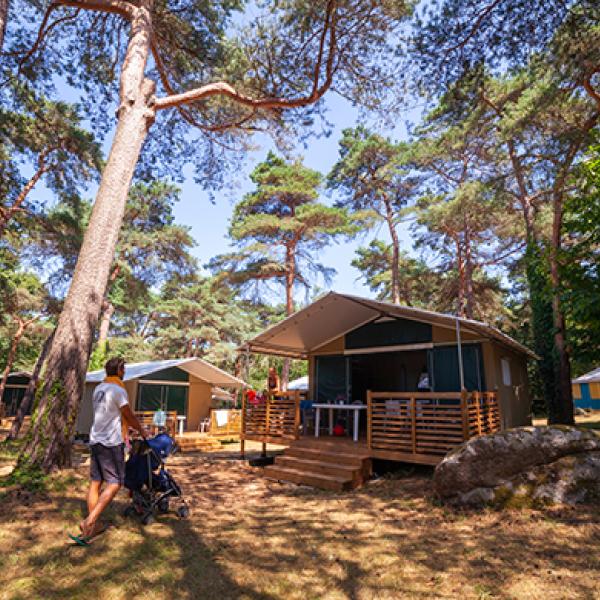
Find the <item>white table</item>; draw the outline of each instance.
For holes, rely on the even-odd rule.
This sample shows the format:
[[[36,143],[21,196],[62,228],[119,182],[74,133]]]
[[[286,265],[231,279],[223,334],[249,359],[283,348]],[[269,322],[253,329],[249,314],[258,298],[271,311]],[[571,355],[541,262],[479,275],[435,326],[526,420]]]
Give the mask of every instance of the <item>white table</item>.
[[[182,415],[178,415],[177,417],[178,425],[178,429],[179,435],[183,435],[184,431],[184,421],[186,420],[186,416]]]
[[[366,410],[367,406],[363,404],[342,404],[320,403],[315,403],[311,406],[316,409],[315,420],[315,437],[319,437],[320,419],[320,413],[321,409],[329,409],[329,434],[333,436],[333,410],[350,410],[354,411],[353,430],[353,439],[356,443],[358,440],[359,416],[359,410]]]

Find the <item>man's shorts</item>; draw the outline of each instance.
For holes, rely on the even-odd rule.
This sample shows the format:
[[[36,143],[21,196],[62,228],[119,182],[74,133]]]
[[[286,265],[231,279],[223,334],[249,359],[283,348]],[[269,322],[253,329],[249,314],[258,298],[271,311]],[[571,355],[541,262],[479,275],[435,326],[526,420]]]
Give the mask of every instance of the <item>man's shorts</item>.
[[[91,455],[90,460],[90,478],[94,481],[103,481],[107,483],[115,483],[123,485],[125,476],[125,463],[124,444],[113,446],[107,446],[97,443],[90,446]]]

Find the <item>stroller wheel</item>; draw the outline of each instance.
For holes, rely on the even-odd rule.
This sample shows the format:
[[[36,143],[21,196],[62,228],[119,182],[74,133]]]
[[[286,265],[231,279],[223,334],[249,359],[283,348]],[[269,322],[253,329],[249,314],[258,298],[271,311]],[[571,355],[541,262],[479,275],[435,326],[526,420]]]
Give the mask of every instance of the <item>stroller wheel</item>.
[[[123,512],[123,516],[127,518],[130,518],[138,514],[134,506],[130,505],[128,506],[127,506]]]
[[[183,519],[189,517],[189,508],[186,506],[181,506],[177,509],[177,513],[178,517]]]
[[[158,504],[158,508],[159,512],[163,513],[167,513],[169,510],[169,499],[167,498],[163,498]]]
[[[151,525],[154,521],[154,516],[152,512],[148,512],[150,513],[145,514],[141,521],[141,522],[144,526]]]

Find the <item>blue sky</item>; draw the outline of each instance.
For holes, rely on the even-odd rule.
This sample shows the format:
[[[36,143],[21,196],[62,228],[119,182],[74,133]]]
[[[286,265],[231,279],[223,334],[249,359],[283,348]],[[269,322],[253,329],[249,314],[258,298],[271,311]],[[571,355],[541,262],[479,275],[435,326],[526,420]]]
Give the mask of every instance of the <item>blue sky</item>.
[[[190,168],[181,187],[181,199],[174,208],[176,222],[189,226],[197,245],[192,251],[202,266],[211,258],[230,249],[227,233],[228,223],[234,203],[253,187],[248,175],[256,164],[264,159],[272,145],[267,138],[263,138],[264,145],[249,153],[243,172],[232,182],[230,187],[217,194],[214,202],[210,201],[208,193],[195,182]],[[329,137],[310,138],[306,144],[298,145],[293,154],[303,157],[306,165],[319,171],[326,175],[338,158],[338,143],[343,128],[355,126],[359,118],[358,111],[348,101],[331,92],[326,99],[329,122],[333,124],[333,131]],[[328,267],[333,267],[337,272],[329,286],[320,281],[315,283],[319,290],[332,289],[338,291],[368,296],[373,295],[359,277],[359,272],[351,266],[357,248],[361,245],[366,245],[375,237],[390,241],[386,226],[379,226],[356,240],[333,244],[324,250],[319,257],[320,262]],[[62,82],[57,82],[57,96],[63,101],[78,102],[78,92]],[[32,196],[47,203],[54,202],[52,193],[39,183]],[[403,250],[410,250],[412,246],[408,227],[400,226],[400,237]],[[402,139],[406,137],[405,125],[400,124],[392,131],[387,130],[382,133],[395,139]],[[105,156],[109,151],[113,136],[111,131],[105,139],[104,148]],[[90,186],[82,195],[93,199],[98,186]],[[335,200],[323,191],[322,202],[330,203]],[[417,109],[406,115],[414,120],[417,116]],[[296,298],[300,301],[305,299],[304,293],[299,292]],[[150,135],[159,135],[158,129],[151,129]]]
[[[253,188],[248,175],[256,163],[264,159],[268,151],[272,146],[267,143],[258,150],[249,153],[244,175],[240,179],[234,192],[227,190],[217,196],[215,205],[211,204],[206,193],[188,177],[182,188],[181,202],[176,206],[175,212],[177,221],[191,226],[193,235],[198,244],[194,252],[203,265],[214,255],[228,251],[229,243],[225,236],[234,201]],[[295,154],[303,157],[307,166],[326,174],[337,160],[338,154],[338,143],[342,129],[356,125],[358,118],[358,111],[347,101],[332,93],[327,99],[328,117],[334,126],[334,130],[330,136],[309,140],[307,147],[300,145],[296,148]],[[361,245],[367,245],[372,238],[379,237],[388,241],[389,237],[385,227],[378,227],[360,239],[331,245],[322,252],[319,262],[336,269],[337,273],[329,287],[337,291],[367,295],[373,295],[359,278],[359,272],[350,264],[354,257],[356,249]],[[411,245],[409,230],[405,227],[401,227],[401,237],[403,248],[408,250]],[[382,132],[396,139],[400,139],[406,136],[406,129],[402,125],[394,131]],[[334,201],[325,191],[320,201],[327,203]],[[322,282],[318,282],[319,288],[328,289]]]

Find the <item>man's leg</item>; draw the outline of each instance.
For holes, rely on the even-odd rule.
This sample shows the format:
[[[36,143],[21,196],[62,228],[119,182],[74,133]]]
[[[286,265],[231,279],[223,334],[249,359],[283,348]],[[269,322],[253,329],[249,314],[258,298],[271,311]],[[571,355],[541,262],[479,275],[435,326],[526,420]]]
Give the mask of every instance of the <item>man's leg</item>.
[[[101,490],[103,474],[102,471],[102,451],[103,449],[101,445],[95,444],[90,447],[90,482],[87,495],[87,500],[88,516],[97,505]],[[83,526],[85,519],[80,522],[80,528],[83,534]]]
[[[91,537],[94,533],[98,519],[102,513],[114,498],[121,487],[121,484],[117,483],[108,483],[100,495],[94,507],[86,518],[81,524],[81,528],[82,532],[85,537]]]
[[[87,500],[88,514],[92,512],[96,505],[97,505],[100,494],[102,483],[102,481],[91,480],[90,483],[87,496]]]
[[[79,524],[84,537],[90,537],[100,532],[102,528],[97,526],[98,518],[117,494],[124,480],[124,446],[106,447],[99,444],[93,447],[91,458],[95,467],[92,479],[96,480],[100,479],[103,481],[92,481],[88,494],[88,516]],[[102,483],[106,484],[99,495]]]

